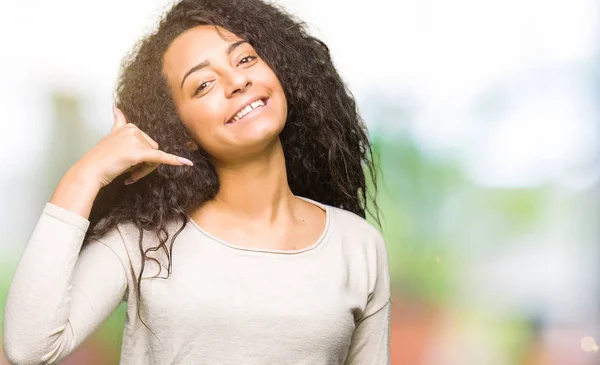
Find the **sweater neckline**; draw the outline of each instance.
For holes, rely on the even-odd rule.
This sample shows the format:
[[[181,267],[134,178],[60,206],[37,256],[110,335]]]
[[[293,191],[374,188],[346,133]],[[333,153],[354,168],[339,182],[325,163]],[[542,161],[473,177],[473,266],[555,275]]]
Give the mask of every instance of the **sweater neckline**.
[[[325,211],[326,217],[325,227],[316,241],[310,245],[300,249],[292,250],[270,249],[266,249],[250,247],[247,247],[231,243],[216,236],[206,231],[202,228],[188,215],[188,222],[198,231],[209,239],[234,250],[250,252],[261,254],[290,255],[296,255],[311,251],[320,246],[327,236],[330,227],[332,216],[331,218],[332,212],[330,206],[301,196],[295,196],[319,207]]]

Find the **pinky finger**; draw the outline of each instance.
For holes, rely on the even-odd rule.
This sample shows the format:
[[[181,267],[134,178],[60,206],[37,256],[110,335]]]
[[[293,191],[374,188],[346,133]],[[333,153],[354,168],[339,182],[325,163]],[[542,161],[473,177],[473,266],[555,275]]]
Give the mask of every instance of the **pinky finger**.
[[[128,178],[125,182],[126,186],[127,185],[137,182],[151,173],[160,165],[158,164],[143,164],[141,167],[131,172],[130,178]]]

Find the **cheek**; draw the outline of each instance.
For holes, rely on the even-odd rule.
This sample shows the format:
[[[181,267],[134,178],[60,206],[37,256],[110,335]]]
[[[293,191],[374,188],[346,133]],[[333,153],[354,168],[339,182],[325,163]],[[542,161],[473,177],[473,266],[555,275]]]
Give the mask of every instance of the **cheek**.
[[[283,88],[279,80],[273,71],[269,68],[265,66],[261,73],[263,83],[269,86],[277,100],[278,108],[280,112],[280,117],[283,117],[285,122],[285,118],[287,115],[287,102]]]
[[[281,102],[281,108],[282,114],[285,118],[287,115],[287,100],[282,86],[278,78],[273,74],[274,83],[276,86],[275,90],[277,90],[277,92],[280,96]]]
[[[278,117],[282,118],[284,123],[286,122],[287,117],[288,113],[287,106],[287,100],[284,92],[282,87],[280,86],[279,85],[280,105],[280,116]]]
[[[214,97],[217,93],[212,93],[199,100],[192,100],[184,105],[180,106],[180,112],[182,121],[190,133],[205,150],[211,150],[211,142],[214,142],[217,131],[223,124],[225,119],[224,112],[226,109],[222,99]]]

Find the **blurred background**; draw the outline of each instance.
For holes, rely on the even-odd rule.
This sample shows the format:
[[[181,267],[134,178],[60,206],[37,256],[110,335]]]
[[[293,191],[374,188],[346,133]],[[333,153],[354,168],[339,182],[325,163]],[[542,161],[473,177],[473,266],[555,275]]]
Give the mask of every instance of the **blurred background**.
[[[371,0],[367,3],[338,0],[280,0],[283,5],[308,23],[312,31],[329,45],[337,67],[356,96],[379,158],[382,172],[379,199],[384,219],[382,229],[388,245],[393,281],[392,363],[398,365],[579,365],[600,363],[596,341],[600,341],[599,223],[600,183],[600,3],[592,0]],[[0,308],[2,312],[13,271],[43,207],[64,172],[110,130],[112,95],[121,59],[140,36],[151,30],[170,2],[163,0],[106,0],[99,2],[67,0],[18,2],[0,1],[0,149]],[[118,364],[125,309],[124,302],[102,328],[63,364]],[[0,364],[9,363],[0,353]]]

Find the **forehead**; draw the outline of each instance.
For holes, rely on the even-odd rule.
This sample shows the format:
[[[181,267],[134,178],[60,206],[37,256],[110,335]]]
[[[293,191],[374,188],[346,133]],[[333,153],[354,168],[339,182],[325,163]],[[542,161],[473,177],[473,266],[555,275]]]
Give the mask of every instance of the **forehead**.
[[[214,55],[221,54],[225,52],[229,44],[242,39],[226,29],[209,25],[201,25],[196,27],[188,29],[177,37],[170,45],[164,55],[163,60],[163,70],[166,75],[174,76],[185,73],[189,69],[198,63],[209,59]]]

